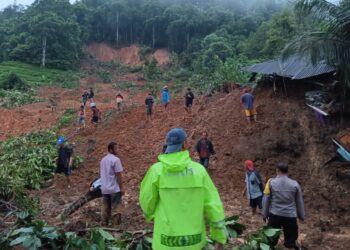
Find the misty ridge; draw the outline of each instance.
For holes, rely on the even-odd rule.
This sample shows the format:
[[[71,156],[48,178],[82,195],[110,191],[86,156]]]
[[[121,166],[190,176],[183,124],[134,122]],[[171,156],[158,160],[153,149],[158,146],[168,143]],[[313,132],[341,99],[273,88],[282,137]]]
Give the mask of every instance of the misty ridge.
[[[12,5],[0,12],[1,25],[0,46],[1,50],[0,61],[17,60],[35,64],[43,64],[43,47],[45,47],[45,65],[52,67],[67,69],[78,65],[78,61],[83,57],[83,46],[95,42],[104,42],[116,47],[127,46],[135,43],[152,49],[157,48],[166,48],[171,51],[179,54],[184,53],[192,57],[197,57],[201,50],[210,48],[210,44],[215,44],[219,57],[223,61],[239,52],[238,44],[249,37],[252,32],[257,31],[260,26],[274,15],[282,12],[286,7],[286,1],[276,0],[169,0],[83,0],[72,3],[68,0],[37,0],[25,9],[20,5],[16,6]],[[186,59],[184,63],[188,65],[193,64]],[[208,57],[214,57],[216,52]]]

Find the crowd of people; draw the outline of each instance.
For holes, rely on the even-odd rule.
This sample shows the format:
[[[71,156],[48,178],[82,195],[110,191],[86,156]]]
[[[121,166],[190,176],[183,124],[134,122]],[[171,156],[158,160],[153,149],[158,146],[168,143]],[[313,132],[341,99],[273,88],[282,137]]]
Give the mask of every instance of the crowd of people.
[[[227,242],[227,234],[225,224],[224,210],[220,196],[208,172],[210,157],[216,154],[213,144],[206,131],[202,132],[201,137],[195,145],[199,160],[197,162],[192,159],[188,150],[186,131],[181,128],[173,128],[166,134],[164,150],[158,157],[158,161],[149,168],[141,183],[139,201],[142,210],[147,221],[154,221],[152,249],[175,249],[198,250],[203,248],[206,243],[206,228],[210,227],[210,237],[215,243],[215,249],[223,249],[223,245]],[[276,165],[276,177],[268,179],[265,185],[264,179],[254,167],[254,162],[247,159],[244,163],[245,179],[245,187],[242,195],[247,197],[254,216],[260,216],[270,227],[282,229],[284,234],[284,245],[289,249],[300,249],[297,244],[298,232],[297,219],[304,221],[304,206],[301,188],[296,181],[288,177],[289,166],[283,162]],[[112,225],[113,212],[121,201],[125,190],[123,183],[123,166],[121,161],[118,157],[118,143],[110,142],[107,146],[107,154],[100,162],[100,177],[98,181],[103,199],[102,204],[101,225],[106,226]],[[59,146],[56,173],[64,173],[67,177],[67,182],[69,186],[73,155],[73,150],[67,146],[64,138],[60,137],[57,142]],[[249,89],[240,97],[248,122],[255,121],[257,115],[254,105],[254,98]],[[98,110],[93,104],[94,93],[91,87],[90,92],[83,93],[83,104],[79,112],[79,120],[85,120],[85,107],[88,100],[92,110]],[[184,95],[186,112],[191,113],[194,97],[193,93],[189,87]],[[145,100],[147,119],[152,120],[154,98],[150,92]],[[166,113],[171,99],[168,87],[164,86],[161,98]],[[117,110],[121,110],[124,97],[120,94],[116,95]],[[277,245],[278,238],[272,244]],[[100,117],[93,111],[93,116]],[[93,117],[91,122],[96,122]],[[256,213],[259,207],[260,213]]]

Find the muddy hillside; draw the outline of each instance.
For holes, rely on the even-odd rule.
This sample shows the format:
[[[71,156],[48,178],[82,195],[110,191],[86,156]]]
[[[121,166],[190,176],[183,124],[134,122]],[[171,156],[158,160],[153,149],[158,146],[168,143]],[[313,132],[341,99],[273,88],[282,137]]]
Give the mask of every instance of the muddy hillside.
[[[243,162],[248,159],[255,161],[257,168],[266,179],[274,175],[274,165],[282,160],[290,165],[290,175],[300,183],[304,193],[307,217],[306,222],[300,225],[300,240],[309,249],[342,249],[350,243],[350,214],[349,183],[338,179],[334,166],[325,167],[322,165],[335,154],[330,138],[337,132],[336,124],[331,124],[326,128],[319,127],[312,111],[307,108],[303,99],[290,97],[286,98],[275,96],[271,89],[259,88],[254,91],[257,104],[258,122],[248,125],[243,115],[240,102],[241,88],[237,88],[228,94],[220,93],[208,98],[197,96],[192,115],[187,115],[183,108],[183,101],[181,95],[173,100],[167,114],[159,104],[155,109],[155,119],[148,123],[145,118],[145,109],[143,104],[145,93],[128,96],[127,106],[122,113],[117,113],[106,104],[103,112],[111,112],[98,127],[89,127],[82,131],[75,132],[75,127],[67,128],[64,133],[72,134],[78,153],[85,158],[85,165],[72,174],[72,187],[68,190],[63,179],[55,183],[55,188],[45,188],[32,194],[40,197],[42,211],[40,216],[50,223],[62,226],[69,230],[78,230],[87,226],[98,226],[100,219],[100,200],[92,201],[72,215],[65,224],[55,218],[66,206],[87,191],[90,183],[98,176],[100,160],[106,152],[106,144],[114,139],[119,145],[119,154],[125,169],[124,173],[126,194],[120,208],[122,215],[121,229],[134,230],[152,227],[146,224],[138,204],[138,195],[140,181],[151,164],[157,161],[157,155],[161,152],[167,130],[176,127],[184,127],[189,135],[189,151],[196,160],[194,146],[202,131],[207,131],[214,144],[217,153],[211,162],[209,171],[221,195],[225,208],[226,215],[240,214],[241,221],[248,226],[247,234],[263,224],[261,217],[252,217],[246,198],[242,196],[244,185],[244,173]],[[96,98],[109,91],[105,87],[96,92]]]

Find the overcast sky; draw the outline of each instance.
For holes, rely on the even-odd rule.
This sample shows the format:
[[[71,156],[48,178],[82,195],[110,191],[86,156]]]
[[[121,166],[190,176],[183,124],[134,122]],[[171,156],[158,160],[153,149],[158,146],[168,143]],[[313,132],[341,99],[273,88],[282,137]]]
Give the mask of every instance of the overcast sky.
[[[14,0],[0,0],[0,9],[2,9],[7,6],[11,4],[13,4]],[[29,5],[35,1],[33,0],[17,0],[17,4],[28,5]],[[339,2],[339,0],[330,0],[330,2]],[[74,0],[71,0],[71,2],[74,2]],[[235,0],[231,0],[233,1]]]

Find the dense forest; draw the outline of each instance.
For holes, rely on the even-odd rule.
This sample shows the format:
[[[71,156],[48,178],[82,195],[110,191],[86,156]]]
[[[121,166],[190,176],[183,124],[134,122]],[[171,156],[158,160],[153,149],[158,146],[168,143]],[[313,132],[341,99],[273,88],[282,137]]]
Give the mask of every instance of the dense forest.
[[[181,54],[188,59],[183,62],[190,65],[194,62],[193,58],[201,57],[201,63],[209,69],[219,60],[224,62],[228,58],[239,55],[251,58],[269,58],[279,53],[287,41],[295,34],[297,27],[292,11],[287,8],[285,1],[271,0],[248,0],[244,1],[210,0],[180,0],[176,1],[166,0],[82,0],[72,4],[67,0],[37,0],[28,8],[18,5],[11,5],[0,12],[0,60],[16,60],[46,66],[66,69],[76,66],[78,61],[83,55],[82,51],[83,45],[93,42],[105,42],[117,47],[124,46],[135,43],[152,48],[167,48],[171,51]]]
[[[313,61],[325,59],[333,66],[344,65],[345,56],[341,62],[335,61],[332,55],[348,55],[346,16],[349,10],[349,0],[343,0],[337,5],[324,0],[303,0],[295,2],[278,0],[176,0],[81,0],[71,4],[69,0],[36,0],[32,5],[25,7],[18,5],[11,5],[0,12],[0,61],[14,60],[53,68],[72,69],[79,67],[79,61],[86,56],[83,49],[85,45],[95,42],[105,42],[116,48],[134,44],[138,44],[147,50],[165,48],[178,55],[177,65],[202,75],[210,76],[217,75],[211,79],[228,80],[243,81],[248,78],[240,78],[240,67],[245,64],[279,56],[288,43],[294,40],[294,44],[288,44],[291,52],[312,55]],[[315,50],[321,53],[315,55]]]

